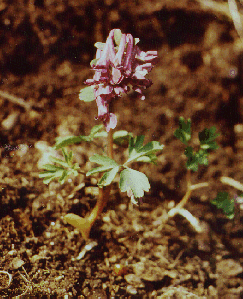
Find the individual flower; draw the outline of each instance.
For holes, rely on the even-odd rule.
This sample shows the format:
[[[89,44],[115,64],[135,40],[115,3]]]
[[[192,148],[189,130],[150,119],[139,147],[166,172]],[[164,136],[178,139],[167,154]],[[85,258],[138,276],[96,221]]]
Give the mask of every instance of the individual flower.
[[[151,86],[152,82],[145,77],[152,69],[157,62],[157,51],[149,51],[145,52],[141,51],[137,45],[138,39],[134,39],[131,34],[122,34],[119,29],[112,29],[105,43],[96,43],[95,46],[97,47],[96,58],[91,62],[91,66],[95,73],[92,79],[85,80],[85,84],[93,86],[96,101],[98,108],[98,118],[104,123],[107,132],[116,127],[117,121],[115,114],[110,111],[112,101],[129,91],[131,86],[133,90],[139,93],[140,99],[144,100],[145,98],[143,91],[147,88]]]

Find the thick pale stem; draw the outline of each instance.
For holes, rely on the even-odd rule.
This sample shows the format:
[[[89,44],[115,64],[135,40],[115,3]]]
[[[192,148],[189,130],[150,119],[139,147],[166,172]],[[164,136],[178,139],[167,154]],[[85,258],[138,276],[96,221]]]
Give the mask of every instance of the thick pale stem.
[[[189,199],[191,195],[192,190],[191,187],[191,171],[189,170],[187,170],[186,178],[187,182],[187,191],[186,193],[180,202],[172,209],[168,212],[168,216],[171,217],[175,216],[178,212],[181,209],[185,206]]]
[[[95,221],[102,212],[108,201],[111,187],[110,185],[105,187],[99,188],[99,196],[96,204],[94,208],[90,214],[87,218],[87,220],[90,224],[92,226]]]
[[[98,216],[102,213],[103,209],[107,203],[109,196],[111,187],[110,185],[108,186],[99,188],[99,195],[98,200],[95,207],[91,213],[89,217],[90,221],[92,221],[94,222]],[[113,135],[112,128],[108,133],[108,142],[107,146],[108,156],[109,158],[113,159]]]
[[[180,214],[184,213],[182,210],[190,198],[191,196],[192,191],[203,187],[207,187],[209,184],[206,182],[193,185],[191,185],[191,171],[189,170],[187,170],[187,178],[186,176],[187,184],[187,189],[186,193],[180,202],[173,208],[168,212],[168,216],[171,217],[172,217],[179,213]]]
[[[187,182],[187,191],[183,198],[182,199],[175,208],[176,209],[180,209],[184,207],[188,201],[191,195],[192,190],[191,187],[191,171],[189,170],[187,170],[186,178]]]
[[[110,131],[108,133],[108,142],[107,146],[108,156],[109,158],[113,159],[113,131],[111,128]]]
[[[94,208],[91,212],[90,215],[84,218],[78,216],[73,214],[69,214],[65,216],[65,219],[71,224],[78,228],[82,234],[83,238],[87,240],[89,237],[90,231],[92,226],[96,220],[102,212],[107,203],[108,202],[111,188],[111,185],[99,188],[99,194],[97,202]],[[113,133],[111,129],[108,134],[108,141],[107,148],[108,156],[113,159]]]

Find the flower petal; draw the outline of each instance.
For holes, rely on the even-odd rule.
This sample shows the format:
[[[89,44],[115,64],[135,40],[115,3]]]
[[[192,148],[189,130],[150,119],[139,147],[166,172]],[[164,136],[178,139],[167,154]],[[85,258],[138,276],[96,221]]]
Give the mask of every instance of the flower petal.
[[[105,46],[103,51],[102,49],[102,54],[96,65],[93,67],[96,69],[101,68],[105,68],[109,67],[110,63],[114,61],[115,59],[115,54],[116,56],[114,45],[114,30],[111,30],[109,35],[106,41]],[[100,49],[96,50],[98,51],[99,50],[100,52]]]
[[[126,74],[128,77],[132,72],[132,65],[134,58],[132,54],[133,54],[133,38],[131,34],[127,34],[127,46],[125,59],[123,67]]]
[[[114,129],[116,127],[117,123],[117,118],[115,114],[111,113],[110,112],[108,118],[107,116],[107,120],[104,124],[106,128],[106,131],[108,132],[111,130],[109,129]]]

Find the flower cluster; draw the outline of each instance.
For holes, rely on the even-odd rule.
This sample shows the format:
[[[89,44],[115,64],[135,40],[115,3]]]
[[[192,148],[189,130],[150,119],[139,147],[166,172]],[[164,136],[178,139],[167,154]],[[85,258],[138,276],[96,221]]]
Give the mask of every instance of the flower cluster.
[[[114,99],[129,91],[131,85],[133,90],[139,93],[141,99],[144,100],[143,90],[147,88],[152,84],[151,80],[144,78],[152,69],[157,62],[157,51],[149,51],[145,52],[141,51],[137,45],[138,39],[134,39],[131,34],[122,34],[119,29],[112,29],[105,44],[103,43],[96,43],[95,45],[97,48],[96,58],[91,62],[91,66],[95,72],[93,79],[89,79],[85,81],[85,84],[93,86],[96,101],[98,108],[98,118],[104,123],[107,132],[116,127],[117,121],[115,114],[110,111],[111,104]]]

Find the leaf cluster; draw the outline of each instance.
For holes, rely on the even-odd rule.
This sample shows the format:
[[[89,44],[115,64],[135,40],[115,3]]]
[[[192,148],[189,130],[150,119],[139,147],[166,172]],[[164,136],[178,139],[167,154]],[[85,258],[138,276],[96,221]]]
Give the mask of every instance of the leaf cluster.
[[[56,138],[56,142],[54,148],[56,149],[60,149],[64,147],[69,146],[74,144],[78,144],[82,142],[92,142],[97,138],[104,138],[108,136],[108,132],[104,131],[104,127],[102,123],[101,125],[95,125],[91,130],[89,135],[72,136],[64,137],[58,137]],[[129,138],[132,137],[132,133],[130,133],[124,130],[122,130],[114,132],[113,137],[113,141],[115,144],[120,145],[128,144]]]
[[[48,185],[52,180],[57,179],[58,179],[61,184],[63,184],[67,178],[68,176],[72,175],[77,176],[78,174],[79,167],[78,163],[72,163],[73,155],[72,151],[68,152],[66,149],[62,149],[62,153],[64,157],[64,160],[53,157],[50,157],[50,162],[54,163],[52,164],[47,164],[43,165],[43,167],[44,171],[39,174],[39,178],[43,178],[43,182]]]
[[[110,184],[114,179],[117,173],[120,172],[119,188],[123,192],[132,192],[132,196],[136,198],[144,196],[144,191],[149,191],[150,185],[147,176],[141,172],[134,170],[127,166],[129,163],[137,161],[138,162],[142,162],[155,163],[157,158],[155,153],[163,149],[163,145],[160,145],[159,142],[153,141],[143,145],[144,140],[144,136],[140,136],[134,137],[129,136],[129,144],[128,149],[129,155],[127,161],[122,165],[117,164],[114,160],[108,157],[97,155],[91,156],[89,160],[101,166],[99,166],[92,169],[85,175],[89,176],[98,173],[102,172],[103,174],[98,184],[100,186],[106,186]]]
[[[220,135],[216,131],[216,127],[212,127],[208,129],[206,128],[202,131],[198,133],[198,136],[200,145],[198,149],[194,151],[193,147],[188,145],[190,141],[192,136],[191,127],[191,119],[186,120],[182,117],[180,117],[179,122],[179,128],[174,132],[174,136],[179,139],[182,143],[186,145],[185,152],[187,159],[186,165],[187,169],[192,170],[197,172],[199,165],[208,165],[208,156],[211,150],[216,150],[218,147],[216,140],[215,139]]]
[[[138,162],[146,162],[156,164],[157,157],[156,154],[157,152],[162,150],[164,146],[162,145],[157,141],[152,141],[143,146],[143,144],[145,136],[141,135],[143,136],[131,137],[129,141],[129,146],[128,148],[129,154],[127,162],[125,164],[135,161]]]
[[[227,192],[220,192],[216,195],[218,196],[210,202],[218,208],[218,209],[222,209],[224,213],[229,219],[233,219],[235,214],[235,200],[231,198]]]
[[[102,176],[98,183],[99,186],[109,186],[117,174],[120,173],[119,186],[122,192],[128,192],[132,198],[142,197],[144,195],[144,191],[149,191],[150,185],[146,175],[138,171],[132,169],[127,165],[133,162],[144,162],[156,164],[157,156],[155,154],[163,149],[163,145],[156,141],[151,141],[144,145],[145,136],[134,136],[130,133],[124,130],[116,131],[113,135],[113,140],[117,145],[124,146],[128,146],[128,156],[127,160],[124,164],[120,165],[114,160],[106,156],[96,154],[88,159],[92,162],[98,164],[98,166],[93,168],[86,173],[87,177],[98,173],[102,173]],[[58,178],[60,183],[63,183],[70,174],[78,175],[79,166],[77,164],[72,164],[72,152],[68,152],[64,147],[84,141],[87,142],[92,142],[95,138],[107,136],[107,132],[103,130],[103,125],[93,126],[89,135],[87,136],[74,136],[58,138],[56,140],[55,149],[62,149],[64,160],[51,157],[50,160],[53,164],[47,164],[43,166],[44,172],[40,173],[39,177],[43,178],[44,183],[48,184],[51,181]]]
[[[86,136],[84,135],[77,136],[59,137],[56,138],[55,149],[59,149],[73,144],[81,143],[82,141],[87,142],[92,142],[95,138],[102,137],[106,137],[107,135],[108,134],[104,131],[100,131],[103,129],[103,125],[96,125],[91,129],[90,134]]]

